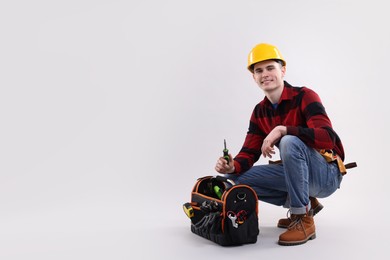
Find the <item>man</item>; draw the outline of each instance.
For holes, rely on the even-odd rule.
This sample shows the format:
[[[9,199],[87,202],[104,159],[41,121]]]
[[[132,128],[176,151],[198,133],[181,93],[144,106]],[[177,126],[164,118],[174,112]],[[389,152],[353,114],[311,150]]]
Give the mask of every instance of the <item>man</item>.
[[[276,205],[288,207],[292,217],[279,220],[278,226],[288,230],[280,235],[278,243],[282,245],[300,245],[316,237],[315,227],[313,216],[324,207],[315,199],[329,196],[339,188],[345,171],[343,163],[344,157],[344,150],[340,139],[334,130],[318,95],[311,89],[304,87],[293,87],[283,79],[286,72],[286,62],[277,48],[268,44],[262,43],[255,46],[249,54],[247,67],[252,74],[254,80],[263,91],[265,95],[264,99],[256,105],[252,113],[248,131],[242,148],[235,158],[230,155],[229,163],[222,157],[218,159],[215,170],[222,174],[226,174],[238,183],[249,185],[255,190],[260,200]],[[275,153],[275,146],[279,148],[281,162],[253,166],[259,160],[260,156],[272,158]]]

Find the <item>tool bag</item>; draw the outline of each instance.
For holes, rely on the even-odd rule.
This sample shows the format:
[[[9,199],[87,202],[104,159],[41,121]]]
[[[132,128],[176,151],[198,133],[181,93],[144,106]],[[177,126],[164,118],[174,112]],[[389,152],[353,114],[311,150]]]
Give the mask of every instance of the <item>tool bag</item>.
[[[191,232],[212,241],[220,245],[225,246],[240,245],[250,243],[256,243],[259,232],[258,213],[258,199],[256,193],[251,187],[244,185],[236,184],[231,180],[221,176],[207,176],[198,179],[191,193],[191,202],[184,203],[183,208],[186,214],[191,220]]]

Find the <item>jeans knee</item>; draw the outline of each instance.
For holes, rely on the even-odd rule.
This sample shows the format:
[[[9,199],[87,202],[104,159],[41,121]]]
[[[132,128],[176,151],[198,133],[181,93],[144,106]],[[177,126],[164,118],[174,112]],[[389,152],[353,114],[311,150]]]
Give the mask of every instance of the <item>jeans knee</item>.
[[[281,152],[286,152],[291,151],[291,148],[295,147],[300,144],[299,143],[303,142],[297,137],[292,135],[284,135],[280,140],[279,146]]]
[[[291,157],[294,157],[298,155],[301,155],[305,154],[305,149],[306,145],[302,142],[302,140],[295,136],[291,135],[285,135],[280,140],[279,147],[280,151],[280,155],[282,158],[282,160],[285,160]]]

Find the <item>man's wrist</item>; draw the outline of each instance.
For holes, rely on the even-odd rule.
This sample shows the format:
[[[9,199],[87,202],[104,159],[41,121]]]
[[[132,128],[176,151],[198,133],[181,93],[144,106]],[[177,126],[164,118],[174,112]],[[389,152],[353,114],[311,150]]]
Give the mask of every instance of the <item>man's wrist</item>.
[[[280,129],[281,136],[287,135],[287,127],[285,126],[279,126],[279,131]]]
[[[227,173],[227,174],[231,174],[235,172],[235,169],[234,164],[233,166]]]

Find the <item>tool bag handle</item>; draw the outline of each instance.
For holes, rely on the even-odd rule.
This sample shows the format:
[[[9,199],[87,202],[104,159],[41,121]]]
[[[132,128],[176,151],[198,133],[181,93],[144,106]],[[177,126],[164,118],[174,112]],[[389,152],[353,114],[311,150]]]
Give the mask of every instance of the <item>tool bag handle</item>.
[[[228,183],[232,186],[235,186],[236,184],[234,181],[228,178],[218,175],[214,177],[216,180],[223,182]]]

